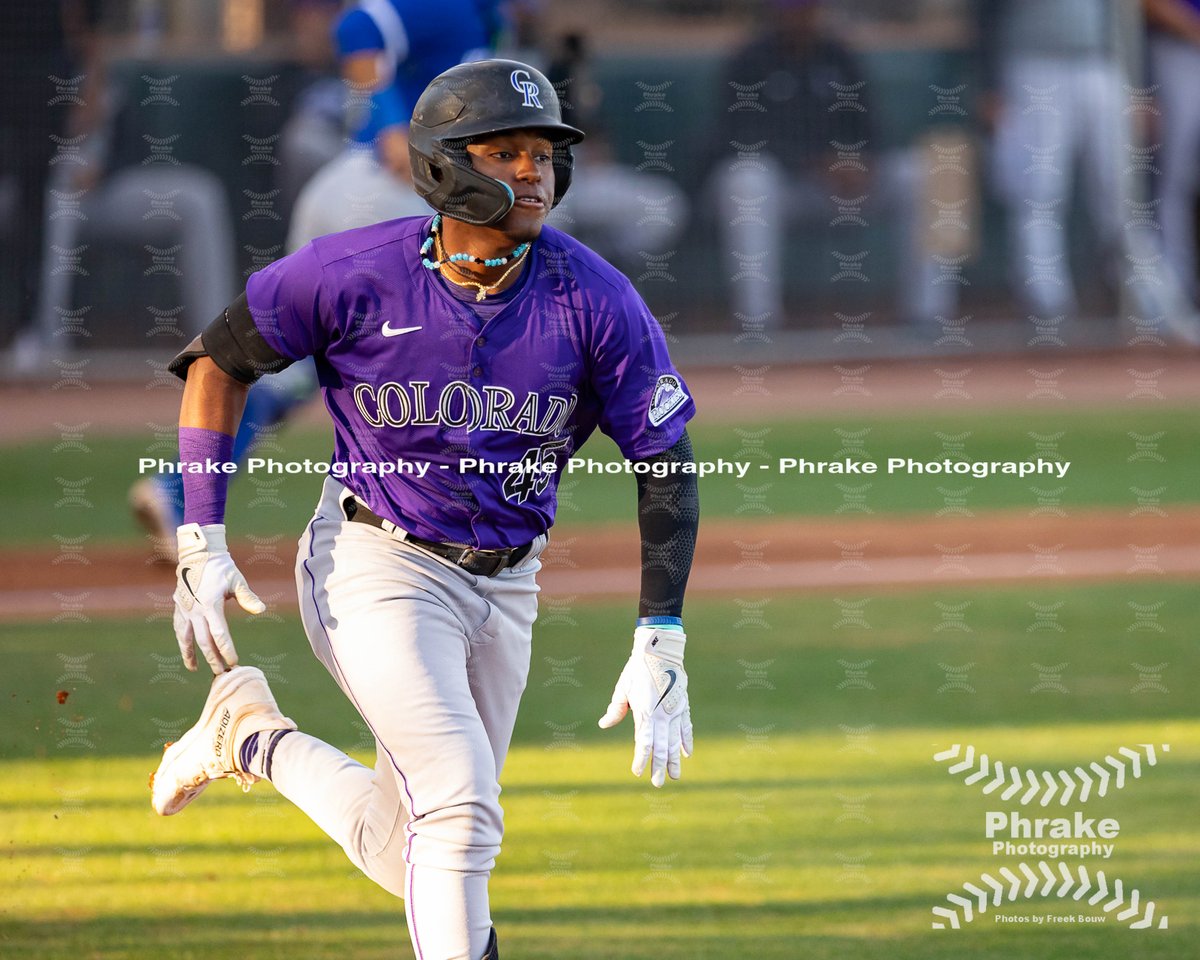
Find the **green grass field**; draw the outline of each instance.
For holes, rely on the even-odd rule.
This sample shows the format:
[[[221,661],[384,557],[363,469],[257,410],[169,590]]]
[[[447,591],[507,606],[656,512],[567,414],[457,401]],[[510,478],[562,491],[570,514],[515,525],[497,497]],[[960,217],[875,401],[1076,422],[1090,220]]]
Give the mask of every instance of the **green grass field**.
[[[1194,708],[1200,597],[1189,585],[1143,582],[1121,586],[954,589],[835,598],[865,604],[862,623],[848,624],[833,596],[772,597],[758,618],[734,600],[692,600],[688,662],[698,749],[681,782],[658,792],[628,775],[631,730],[602,732],[594,727],[625,654],[629,612],[623,604],[581,604],[554,611],[536,631],[533,669],[504,780],[508,838],[491,887],[505,957],[643,960],[677,958],[1173,958],[1200,956],[1200,837],[1194,815],[1200,727]],[[181,817],[163,821],[149,811],[146,780],[163,742],[191,723],[206,692],[204,678],[182,675],[165,622],[133,620],[0,627],[3,711],[0,814],[6,851],[0,862],[0,954],[5,957],[386,958],[411,956],[399,903],[358,876],[338,848],[264,783],[244,797],[231,782],[218,784]],[[958,932],[930,930],[930,908],[963,883],[1016,859],[993,857],[982,831],[983,812],[997,806],[930,758],[952,742],[968,743],[1019,766],[1086,764],[1123,745],[1170,743],[1171,751],[1122,791],[1084,804],[1088,816],[1119,817],[1122,829],[1112,861],[1094,863],[1156,902],[1170,929],[1132,932],[1110,914],[1104,926],[1000,927],[987,914]],[[282,706],[304,728],[366,758],[365,732],[310,653],[293,618],[238,625],[242,656],[271,675]],[[1051,899],[1004,908],[1007,915],[1104,911]],[[1059,665],[1063,691],[1034,692],[1038,664]],[[1162,691],[1138,691],[1135,663],[1160,665]],[[1056,629],[1035,629],[1031,603],[1058,603]],[[1156,629],[1135,629],[1131,603],[1157,606]],[[967,630],[945,628],[941,606],[965,604]],[[966,689],[938,690],[966,663]],[[867,685],[848,684],[847,662],[864,671]]]
[[[842,487],[869,484],[862,501],[873,513],[932,511],[946,504],[940,487],[962,492],[968,509],[1035,507],[1038,495],[1032,488],[1058,491],[1063,508],[1132,505],[1133,488],[1156,492],[1164,503],[1200,500],[1200,428],[1191,408],[1124,407],[1072,413],[1042,412],[791,420],[764,422],[737,427],[696,425],[691,429],[698,458],[743,460],[772,465],[770,471],[753,470],[743,481],[729,476],[704,478],[700,488],[705,516],[831,515],[846,499]],[[45,443],[7,447],[0,459],[0,488],[5,490],[8,510],[0,543],[47,543],[47,499],[70,501],[65,484],[82,484],[83,495],[93,508],[66,501],[51,513],[52,531],[67,536],[88,534],[97,540],[134,542],[140,534],[130,522],[125,502],[141,456],[174,457],[162,443],[149,447],[146,436],[111,436],[89,441],[90,453],[70,450],[47,456]],[[779,458],[886,460],[890,455],[925,460],[944,460],[944,438],[950,437],[971,460],[1024,460],[1038,457],[1038,441],[1031,434],[1048,439],[1072,466],[1066,477],[973,477],[898,474],[861,477],[780,475],[774,467]],[[300,530],[310,515],[320,489],[321,477],[254,474],[237,479],[230,495],[229,525],[240,534],[267,536]],[[632,519],[634,481],[628,476],[574,474],[561,479],[559,519],[572,524]],[[328,461],[330,446],[327,432],[292,428],[271,443],[261,456],[285,460]],[[581,455],[599,460],[616,458],[616,446],[599,434],[586,445]],[[1162,432],[1151,459],[1138,459],[1134,433],[1147,437]]]
[[[1143,579],[1083,586],[1046,578],[1023,586],[690,598],[688,664],[698,747],[682,782],[657,791],[630,776],[631,729],[603,732],[595,726],[628,649],[629,604],[548,603],[536,632],[532,672],[504,779],[508,838],[491,887],[505,960],[725,960],[993,958],[997,960],[1189,960],[1200,955],[1200,836],[1195,817],[1200,725],[1194,695],[1200,670],[1200,595],[1191,584]],[[217,784],[183,816],[163,820],[150,813],[146,781],[163,744],[194,722],[207,682],[182,670],[166,616],[84,620],[65,614],[54,622],[0,625],[0,958],[289,958],[410,958],[401,905],[358,875],[339,849],[265,783],[244,797],[231,782]],[[728,477],[703,481],[704,516],[833,515],[843,498],[839,484],[872,483],[865,502],[876,512],[918,515],[943,505],[941,487],[969,487],[971,509],[1034,507],[1033,485],[1061,490],[1062,506],[1130,508],[1137,489],[1155,491],[1167,508],[1200,500],[1200,432],[1190,408],[1127,405],[1086,411],[830,418],[692,429],[699,456],[770,462],[781,456],[941,459],[947,437],[971,459],[1030,459],[1048,436],[1074,465],[1065,481],[892,476],[871,478],[750,476],[768,511],[746,511],[746,491]],[[956,741],[1022,767],[1086,765],[1125,745],[1171,744],[1156,766],[1122,790],[1082,805],[1088,816],[1119,818],[1122,827],[1112,861],[1088,861],[1155,902],[1170,929],[1133,932],[1111,912],[1050,897],[1003,908],[1005,916],[1088,914],[1107,917],[1104,925],[1000,926],[989,913],[958,931],[931,931],[931,908],[963,884],[1020,858],[994,858],[982,830],[985,810],[1009,807],[952,777],[931,756]],[[87,453],[35,444],[7,447],[0,458],[6,513],[0,544],[53,546],[47,535],[90,535],[90,543],[137,542],[123,502],[145,437],[89,438]],[[296,618],[285,607],[234,627],[243,661],[264,668],[284,708],[305,729],[365,759],[374,754],[364,727],[309,652]],[[228,522],[239,535],[298,535],[320,484],[311,476],[236,485]],[[566,480],[560,519],[571,525],[633,519],[632,479],[608,476]],[[269,455],[325,458],[329,441],[313,430],[291,430]],[[83,482],[86,505],[47,507]],[[1158,434],[1154,459],[1138,458],[1135,437]],[[613,445],[598,438],[583,453],[612,458]]]

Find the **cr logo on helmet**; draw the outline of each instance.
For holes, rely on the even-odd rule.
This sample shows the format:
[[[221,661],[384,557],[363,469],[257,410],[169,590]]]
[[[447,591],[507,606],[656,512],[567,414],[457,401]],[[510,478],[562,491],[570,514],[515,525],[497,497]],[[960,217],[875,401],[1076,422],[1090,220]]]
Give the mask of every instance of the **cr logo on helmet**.
[[[511,71],[510,80],[512,87],[523,95],[523,101],[522,106],[543,109],[539,97],[540,89],[536,82],[531,80],[529,72],[522,69]]]

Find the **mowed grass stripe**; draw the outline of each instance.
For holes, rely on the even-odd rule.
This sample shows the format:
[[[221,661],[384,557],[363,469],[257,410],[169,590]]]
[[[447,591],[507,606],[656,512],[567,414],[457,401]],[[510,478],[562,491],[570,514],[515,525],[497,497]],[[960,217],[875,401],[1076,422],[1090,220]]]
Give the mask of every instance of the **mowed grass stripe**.
[[[814,596],[747,593],[727,599],[694,598],[687,603],[688,666],[698,728],[708,734],[744,734],[743,727],[771,726],[778,732],[863,725],[938,726],[1136,719],[1156,722],[1197,715],[1189,692],[1200,675],[1200,653],[1194,639],[1200,624],[1200,594],[1188,584],[1148,581],[1084,586],[1061,584],[1048,577],[1044,583],[1001,588],[963,587],[897,593],[852,591]],[[193,722],[207,692],[207,675],[183,671],[168,621],[158,615],[147,619],[0,625],[0,649],[5,667],[0,692],[6,722],[0,730],[0,757],[60,759],[110,755],[152,757],[165,740],[174,739]],[[545,596],[535,633],[531,674],[515,734],[517,743],[549,745],[559,740],[582,744],[614,737],[595,728],[626,655],[634,604]],[[267,619],[233,619],[241,662],[264,668],[284,710],[314,734],[347,749],[370,749],[366,728],[312,655],[299,624],[282,599]]]
[[[946,507],[946,490],[960,491],[967,510],[1044,506],[1048,496],[1064,509],[1086,506],[1136,507],[1148,494],[1163,504],[1195,502],[1200,492],[1193,479],[1200,470],[1200,432],[1193,409],[1135,406],[1060,413],[1049,403],[1041,410],[1013,413],[790,419],[710,428],[701,418],[690,427],[700,459],[747,460],[755,466],[745,478],[723,475],[704,478],[701,490],[705,516],[829,515],[847,507],[846,486],[855,488],[852,514],[932,511]],[[160,443],[150,434],[94,438],[85,453],[72,448],[53,454],[46,442],[8,446],[0,460],[0,479],[8,508],[0,543],[53,545],[49,535],[135,542],[140,536],[130,519],[125,499],[141,456],[164,456]],[[801,476],[776,470],[781,456],[817,460],[912,458],[921,461],[946,459],[949,444],[969,460],[1030,460],[1050,449],[1073,464],[1067,476],[977,478],[945,475]],[[230,497],[229,526],[240,535],[298,537],[315,504],[322,478],[258,473],[237,479]],[[560,487],[560,520],[582,523],[630,520],[634,514],[634,481],[629,475],[564,475]],[[327,462],[331,448],[330,432],[304,427],[285,430],[261,455],[283,460]],[[580,453],[586,458],[607,462],[618,457],[613,443],[598,434]],[[1156,438],[1140,449],[1135,436]]]
[[[986,801],[929,759],[940,730],[883,730],[871,737],[870,752],[848,751],[841,733],[781,734],[749,747],[744,737],[710,737],[670,792],[657,792],[627,776],[625,745],[515,749],[506,774],[507,846],[493,881],[493,911],[516,955],[548,958],[569,947],[572,956],[633,958],[739,955],[752,948],[771,958],[793,957],[798,943],[814,956],[837,956],[835,947],[889,941],[899,957],[943,956],[988,942],[992,924],[979,922],[954,945],[927,939],[929,908],[966,880],[1014,860],[993,858],[981,830]],[[12,846],[6,865],[14,880],[0,927],[9,944],[36,944],[34,956],[62,956],[84,946],[105,956],[235,955],[257,941],[253,956],[323,957],[337,937],[358,956],[409,955],[397,902],[355,874],[341,852],[265,784],[244,798],[232,783],[217,784],[181,817],[160,821],[146,807],[139,760],[117,757],[105,761],[5,762],[0,796]],[[1171,917],[1174,946],[1197,943],[1197,836],[1189,824],[1189,787],[1194,781],[1200,723],[1165,724],[1154,733],[1173,740],[1173,756],[1142,781],[1086,809],[1122,820],[1117,856],[1103,867],[1138,887]],[[1004,731],[963,725],[956,734],[1032,764],[1052,764],[1089,757],[1146,735],[1145,725],[1134,723],[1017,727]],[[1117,931],[1064,930],[1022,955],[1051,957],[1087,947],[1089,956],[1128,956]],[[62,802],[67,789],[84,796],[82,803]]]

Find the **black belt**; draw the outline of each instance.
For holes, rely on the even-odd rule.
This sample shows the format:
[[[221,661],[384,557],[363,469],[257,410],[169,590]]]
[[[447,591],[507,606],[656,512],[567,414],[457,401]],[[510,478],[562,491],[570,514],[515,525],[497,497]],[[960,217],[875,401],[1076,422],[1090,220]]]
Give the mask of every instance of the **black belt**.
[[[429,541],[406,533],[404,540],[461,568],[472,575],[490,577],[506,568],[515,566],[527,557],[533,548],[533,541],[517,547],[496,550],[488,549],[476,549],[464,544]],[[343,509],[348,521],[365,523],[389,532],[384,520],[355,498],[349,496],[343,503]]]

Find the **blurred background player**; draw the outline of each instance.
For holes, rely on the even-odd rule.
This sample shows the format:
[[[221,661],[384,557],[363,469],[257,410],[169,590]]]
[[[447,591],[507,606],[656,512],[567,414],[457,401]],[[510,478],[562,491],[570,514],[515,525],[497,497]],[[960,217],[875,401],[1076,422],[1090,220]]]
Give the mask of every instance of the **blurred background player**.
[[[1071,318],[1079,313],[1079,295],[1070,271],[1067,223],[1078,171],[1092,235],[1088,281],[1129,300],[1129,308],[1139,316],[1154,319],[1163,332],[1192,345],[1200,342],[1200,325],[1171,264],[1182,259],[1177,237],[1166,235],[1166,256],[1157,224],[1134,209],[1148,191],[1142,174],[1155,173],[1154,146],[1142,146],[1130,101],[1131,77],[1127,9],[1115,0],[980,0],[978,32],[984,85],[983,119],[994,131],[996,185],[1008,211],[1013,281],[1018,298],[1039,319]],[[1193,153],[1190,172],[1175,176],[1174,184],[1194,175],[1196,159]],[[1164,229],[1174,212],[1162,210]]]
[[[342,13],[332,29],[345,90],[345,123],[350,135],[343,149],[299,190],[289,226],[286,249],[291,253],[316,237],[392,219],[423,214],[429,209],[412,188],[408,147],[408,124],[417,99],[431,79],[457,64],[486,57],[491,53],[503,23],[496,0],[441,0],[433,4],[414,0],[363,0]],[[276,426],[316,393],[317,383],[311,361],[295,365],[283,374],[261,381],[250,391],[235,444],[234,458],[241,463],[262,432]],[[182,522],[183,496],[181,475],[169,474],[135,482],[129,496],[135,517],[155,539],[155,547],[164,559],[173,560],[175,528]],[[308,101],[310,121],[308,142],[303,140],[304,127],[292,129],[291,149],[305,156],[319,155],[321,144],[321,111],[328,112],[329,88],[324,84],[311,88]]]
[[[865,225],[865,217],[881,214],[891,219],[901,259],[897,311],[903,323],[930,328],[936,316],[951,312],[957,299],[951,286],[937,283],[937,264],[925,254],[920,215],[922,187],[919,152],[906,148],[881,150],[866,95],[867,79],[851,51],[829,27],[820,0],[770,0],[764,7],[764,21],[754,37],[731,57],[725,70],[724,99],[747,92],[722,113],[717,124],[716,150],[722,155],[713,177],[722,253],[746,264],[730,282],[730,297],[735,313],[769,328],[784,325],[786,233],[789,223],[802,223],[809,233],[828,227],[837,231],[837,205],[854,209],[847,222]],[[838,163],[838,144],[853,148],[858,157],[854,163]]]
[[[31,369],[62,350],[54,341],[69,328],[77,273],[66,263],[72,253],[95,242],[178,250],[182,329],[192,334],[221,309],[238,285],[234,220],[221,179],[211,171],[187,162],[146,163],[140,149],[142,140],[129,134],[136,108],[127,88],[101,82],[98,56],[85,127],[77,128],[77,136],[86,132],[86,150],[80,151],[81,162],[52,165],[48,191],[44,253],[34,322],[18,342],[18,364]],[[171,215],[157,215],[157,198],[169,198]]]
[[[432,5],[411,0],[365,0],[348,10],[335,25],[335,37],[342,75],[351,93],[346,116],[351,135],[346,149],[303,187],[293,214],[288,247],[293,251],[314,237],[388,219],[424,213],[427,208],[411,189],[407,129],[414,102],[430,79],[451,66],[490,54],[500,22],[494,0],[449,0]]]
[[[1112,0],[979,0],[979,37],[984,91],[982,117],[994,131],[995,175],[998,194],[1008,208],[1014,289],[1028,310],[1040,317],[1071,315],[1077,310],[1077,297],[1068,262],[1065,223],[1078,170],[1093,236],[1098,275],[1111,283],[1120,273],[1123,189],[1121,172],[1123,152],[1131,137],[1125,132],[1123,74],[1117,54]]]
[[[0,345],[24,330],[19,351],[38,351],[41,333],[28,323],[36,311],[45,242],[47,196],[58,145],[87,133],[101,104],[97,26],[101,3],[97,0],[9,0],[0,5],[0,220],[0,233],[12,234],[7,256],[0,257],[0,288],[9,293],[0,309]]]
[[[1151,28],[1149,41],[1150,73],[1159,108],[1158,127],[1154,135],[1162,143],[1158,196],[1161,200],[1160,208],[1164,247],[1168,260],[1188,296],[1195,302],[1197,295],[1197,197],[1200,192],[1200,69],[1200,0],[1144,0],[1145,15]]]
[[[660,254],[669,249],[687,225],[690,204],[681,186],[664,173],[641,170],[618,161],[611,146],[602,116],[603,89],[593,80],[589,44],[584,33],[569,32],[561,36],[546,73],[560,97],[565,122],[589,131],[588,140],[575,150],[576,168],[584,173],[547,221],[573,235],[626,272],[643,263],[644,254]]]

